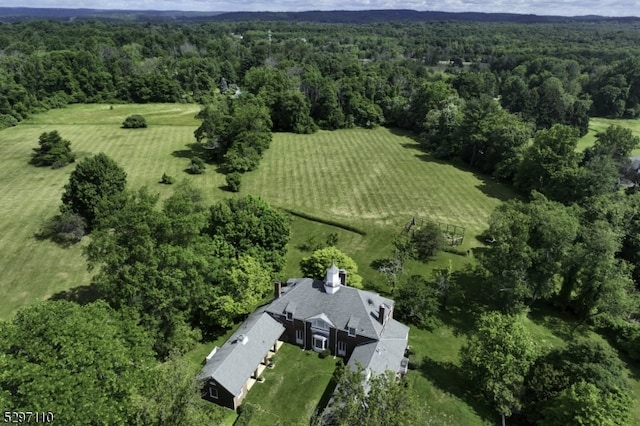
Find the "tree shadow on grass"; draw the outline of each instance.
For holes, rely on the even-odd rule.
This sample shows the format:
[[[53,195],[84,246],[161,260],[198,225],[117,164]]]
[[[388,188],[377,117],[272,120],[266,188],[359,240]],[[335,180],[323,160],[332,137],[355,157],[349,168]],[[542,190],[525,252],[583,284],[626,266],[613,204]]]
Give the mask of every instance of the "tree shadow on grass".
[[[199,143],[193,143],[185,145],[188,149],[178,150],[172,152],[172,156],[177,158],[181,158],[190,159],[194,157],[199,157],[204,159],[206,155],[206,149]]]
[[[556,336],[566,341],[581,337],[588,337],[590,326],[577,326],[579,321],[569,313],[562,312],[556,307],[551,306],[543,301],[539,301],[530,308],[528,316],[530,320],[536,324],[545,328],[552,332]]]
[[[338,382],[332,377],[325,389],[314,410],[314,416],[318,416],[322,414],[328,405],[332,397]]]
[[[396,136],[409,138],[416,142],[418,144],[419,144],[420,140],[419,138],[419,134],[413,131],[396,127],[389,127],[391,128],[387,128],[389,132]],[[419,149],[419,145],[416,145]],[[411,144],[406,144],[409,145],[413,145]]]
[[[423,149],[419,143],[405,143],[400,144],[405,148],[417,151],[415,155],[418,159],[427,162],[444,165],[450,165],[461,171],[470,173],[481,182],[476,187],[488,197],[504,201],[521,198],[511,187],[510,184],[492,176],[483,173],[465,163],[455,159],[441,159],[436,157],[431,153]],[[417,136],[411,138],[418,142]]]
[[[472,172],[477,179],[481,182],[477,187],[480,191],[489,197],[505,202],[514,199],[520,199],[520,195],[516,194],[509,184],[491,176],[478,173],[468,168],[468,171]]]
[[[457,397],[463,401],[468,405],[482,418],[492,423],[495,422],[495,412],[476,395],[472,391],[473,385],[466,376],[462,368],[450,362],[437,361],[427,357],[424,358],[420,367],[420,371],[423,376],[431,381],[441,390]]]
[[[97,301],[102,297],[95,285],[91,284],[72,288],[68,290],[62,291],[54,294],[48,299],[53,300],[64,300],[77,303],[77,304],[84,305]]]
[[[495,300],[491,299],[491,292],[487,289],[488,283],[485,277],[478,268],[468,267],[462,270],[454,272],[452,277],[458,287],[458,293],[451,296],[446,310],[440,312],[439,316],[443,323],[452,328],[454,335],[459,336],[459,335],[468,334],[473,331],[477,320],[481,314],[490,310],[495,310],[499,308]]]

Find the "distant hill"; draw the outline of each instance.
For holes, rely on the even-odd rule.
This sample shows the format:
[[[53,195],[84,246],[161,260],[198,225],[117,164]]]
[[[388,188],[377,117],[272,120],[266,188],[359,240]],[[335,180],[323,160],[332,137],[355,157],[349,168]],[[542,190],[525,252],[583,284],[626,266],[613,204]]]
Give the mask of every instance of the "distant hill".
[[[7,22],[13,22],[29,20],[53,20],[66,21],[80,19],[91,19],[113,21],[181,21],[197,19],[203,20],[207,20],[222,12],[202,12],[180,11],[135,10],[128,10],[74,9],[38,8],[0,7],[0,21]]]
[[[592,15],[568,17],[525,14],[468,12],[459,13],[430,11],[420,11],[400,9],[392,10],[334,11],[276,12],[203,12],[181,11],[131,10],[67,9],[37,8],[14,8],[0,7],[0,21],[11,22],[38,19],[64,20],[89,19],[116,21],[172,21],[201,22],[212,21],[217,22],[268,21],[367,24],[381,22],[418,22],[441,21],[478,22],[548,23],[616,21],[621,22],[639,22],[640,17],[605,17]]]

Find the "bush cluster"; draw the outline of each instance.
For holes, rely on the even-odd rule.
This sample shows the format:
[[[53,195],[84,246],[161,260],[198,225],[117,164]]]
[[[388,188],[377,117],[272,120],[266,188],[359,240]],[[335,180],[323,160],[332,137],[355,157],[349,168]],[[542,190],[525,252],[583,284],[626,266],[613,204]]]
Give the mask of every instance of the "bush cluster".
[[[128,129],[139,128],[145,128],[147,127],[147,123],[145,118],[141,115],[137,114],[130,116],[126,118],[122,125],[122,128]]]

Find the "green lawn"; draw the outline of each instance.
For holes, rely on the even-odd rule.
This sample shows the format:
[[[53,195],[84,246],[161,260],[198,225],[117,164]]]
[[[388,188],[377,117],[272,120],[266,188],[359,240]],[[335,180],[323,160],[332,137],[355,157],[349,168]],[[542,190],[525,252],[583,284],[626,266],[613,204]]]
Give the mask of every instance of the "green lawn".
[[[509,188],[492,179],[459,166],[438,161],[420,151],[410,135],[383,128],[372,130],[354,129],[308,135],[276,134],[258,170],[244,175],[241,192],[236,195],[223,191],[224,177],[211,165],[203,175],[192,176],[183,172],[196,146],[193,133],[199,123],[193,117],[200,107],[188,104],[152,105],[77,105],[41,114],[17,126],[0,131],[0,193],[4,194],[0,210],[0,293],[4,300],[0,307],[0,319],[10,318],[20,307],[90,283],[81,246],[62,248],[34,237],[44,220],[56,213],[64,186],[75,165],[56,170],[31,167],[28,162],[41,132],[56,130],[69,141],[79,160],[102,151],[113,158],[127,171],[130,189],[145,186],[167,197],[172,187],[157,183],[164,172],[179,179],[190,179],[203,189],[209,202],[229,196],[260,195],[273,205],[356,227],[367,233],[363,235],[310,220],[292,217],[292,234],[283,279],[300,275],[299,260],[310,253],[301,247],[308,242],[323,243],[330,232],[338,233],[338,247],[355,259],[368,289],[389,292],[381,276],[370,265],[374,260],[390,256],[391,240],[413,216],[466,227],[463,251],[481,245],[476,236],[485,229],[490,212],[501,202],[516,196]],[[458,352],[476,316],[472,295],[444,317],[445,326],[430,332],[411,329],[410,340],[418,367],[407,376],[434,424],[467,425],[496,424],[498,416],[469,393],[469,385],[458,368]],[[336,362],[331,359],[323,360],[286,344],[279,365],[265,374],[266,382],[254,386],[246,401],[257,406],[264,424],[296,423],[309,417],[323,394]],[[538,341],[547,345],[560,345],[567,339],[566,320],[550,313],[531,316],[528,326]],[[452,263],[456,270],[474,259],[444,252],[428,265],[412,262],[407,265],[411,273],[427,274],[434,267]],[[121,130],[121,122],[130,114],[144,114],[150,126],[146,129]],[[216,342],[202,344],[187,356],[195,371]],[[630,369],[635,400],[640,399],[640,384],[637,369]],[[640,425],[640,404],[635,404],[634,419]],[[605,123],[594,118],[592,128]],[[236,416],[230,414],[227,424]]]
[[[317,233],[319,241],[325,241],[327,233],[337,231],[340,237],[338,246],[357,261],[367,284],[375,288],[383,283],[378,273],[369,266],[372,261],[390,255],[390,239],[413,217],[437,220],[467,227],[464,249],[478,244],[474,237],[484,228],[488,216],[498,203],[513,196],[510,190],[491,179],[426,156],[409,136],[380,128],[375,130],[356,129],[307,135],[277,134],[259,169],[246,175],[239,195],[258,194],[275,206],[296,210],[359,227],[367,232],[366,237],[303,219],[293,219],[293,238],[288,257],[287,276],[297,276],[299,259],[308,254],[296,248],[310,236]],[[203,189],[209,202],[232,195],[222,190],[225,180],[211,165],[203,175],[191,176],[184,172],[195,147],[193,133],[199,122],[193,118],[200,107],[192,104],[152,104],[144,105],[76,105],[46,112],[0,132],[0,192],[4,195],[0,208],[0,294],[5,295],[5,302],[0,307],[0,319],[12,316],[19,307],[75,287],[88,285],[90,280],[80,246],[64,249],[46,241],[39,241],[34,237],[42,223],[57,212],[62,192],[74,165],[55,170],[30,166],[28,161],[41,133],[56,130],[71,143],[78,160],[103,151],[114,159],[127,171],[129,188],[148,187],[164,196],[171,194],[171,186],[157,184],[163,173],[182,179],[190,179]],[[148,129],[121,129],[120,125],[126,116],[137,113],[147,117]],[[466,259],[445,253],[436,261],[445,264],[450,258],[457,265]],[[416,272],[424,272],[429,268],[416,264]]]
[[[595,118],[591,118],[589,124],[589,130],[588,134],[581,138],[578,142],[578,150],[581,151],[595,143],[596,133],[605,131],[610,126],[615,124],[632,130],[633,134],[640,137],[640,119],[617,119]],[[631,153],[635,156],[640,156],[640,147],[639,147]]]
[[[58,129],[62,137],[70,140],[78,160],[102,151],[112,157],[127,171],[130,187],[136,188],[146,185],[157,191],[167,195],[171,189],[157,183],[164,172],[182,178],[192,178],[183,172],[188,162],[188,145],[194,143],[193,132],[198,123],[193,117],[200,107],[196,105],[115,105],[112,111],[108,105],[74,105],[64,109],[54,110],[35,116],[19,125],[0,132],[0,191],[3,201],[0,206],[0,291],[4,301],[0,306],[0,318],[6,318],[14,314],[19,307],[78,286],[87,285],[90,279],[80,246],[64,249],[46,241],[39,241],[34,237],[42,223],[57,212],[62,192],[74,165],[56,170],[31,166],[28,161],[41,133]],[[131,113],[140,113],[149,119],[149,129],[124,130],[119,127],[122,121]],[[216,172],[197,177],[204,187],[219,187],[225,180]]]
[[[311,351],[304,351],[295,345],[284,344],[279,351],[274,369],[266,369],[263,375],[264,383],[255,383],[242,404],[253,407],[255,413],[251,416],[250,425],[296,425],[307,424],[316,411],[320,402],[326,403],[333,387],[332,377],[337,361],[332,356],[321,360],[317,352]]]

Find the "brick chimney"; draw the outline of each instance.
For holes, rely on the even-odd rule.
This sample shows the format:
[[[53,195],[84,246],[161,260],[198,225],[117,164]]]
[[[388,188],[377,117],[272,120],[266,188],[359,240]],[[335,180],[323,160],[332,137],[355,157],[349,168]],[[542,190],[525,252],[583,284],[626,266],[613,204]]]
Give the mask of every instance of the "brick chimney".
[[[274,283],[274,298],[276,299],[280,298],[281,295],[282,285],[280,280],[275,280]]]
[[[385,325],[389,312],[389,307],[383,303],[379,305],[379,312],[378,316],[379,322],[383,325]]]
[[[346,286],[347,286],[347,271],[344,269],[340,269],[339,272],[339,277],[341,285]]]

